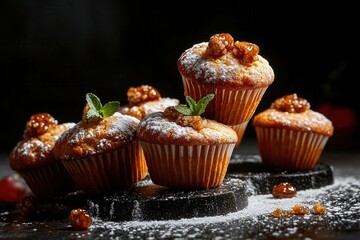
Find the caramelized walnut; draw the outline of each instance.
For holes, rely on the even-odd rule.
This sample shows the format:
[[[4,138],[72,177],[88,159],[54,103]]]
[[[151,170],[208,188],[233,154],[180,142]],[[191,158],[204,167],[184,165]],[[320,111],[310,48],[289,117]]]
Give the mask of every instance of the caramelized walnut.
[[[233,54],[240,62],[242,64],[246,66],[249,66],[258,59],[259,47],[255,44],[243,41],[242,42],[238,41],[236,41],[234,45]]]
[[[327,211],[326,207],[322,205],[321,204],[320,202],[316,202],[313,206],[313,213],[316,215],[325,215]]]
[[[175,106],[169,106],[171,107],[167,107],[164,111],[164,115],[165,117],[173,119],[178,125],[180,125],[184,127],[189,126],[198,131],[201,130],[204,126],[204,121],[207,121],[198,116],[186,116],[178,112],[174,107]]]
[[[278,110],[283,112],[296,113],[300,113],[305,112],[305,111],[310,109],[310,103],[305,99],[298,97],[296,93],[288,95],[286,95],[277,99],[271,104],[270,108]]]
[[[277,218],[289,216],[290,214],[290,212],[288,211],[284,211],[279,208],[275,209],[271,214],[273,217],[277,217]]]
[[[310,213],[309,209],[299,204],[297,204],[293,206],[290,211],[285,211],[278,208],[274,210],[271,214],[274,217],[279,217],[277,218],[295,215],[305,215]],[[326,207],[320,204],[320,202],[316,202],[313,206],[313,214],[316,215],[322,215],[326,214]]]
[[[297,192],[296,188],[289,183],[285,182],[274,186],[273,185],[272,194],[275,198],[291,198],[295,196]]]
[[[180,115],[182,114],[176,110],[173,106],[169,106],[171,107],[167,107],[164,111],[164,116],[168,118],[174,119],[178,118],[179,114]]]
[[[142,106],[137,106],[139,107],[124,107],[120,109],[120,112],[123,114],[129,115],[134,117],[140,120],[141,119],[142,119],[145,114],[144,109]]]
[[[309,214],[309,209],[299,204],[297,204],[291,208],[290,213],[292,215],[302,215]]]
[[[290,216],[295,215],[305,215],[310,213],[309,209],[299,204],[297,204],[293,206],[290,211],[282,210],[279,208],[275,209],[271,214],[273,217],[277,217],[277,218]]]
[[[136,105],[144,102],[158,100],[161,96],[158,90],[151,86],[145,85],[140,85],[142,86],[134,87],[130,87],[127,92],[127,96],[129,104],[130,105]]]
[[[227,53],[231,53],[235,58],[239,60],[240,63],[246,66],[249,66],[258,59],[259,47],[255,44],[243,41],[236,41],[234,44],[234,39],[230,34],[226,33],[219,34],[214,34],[210,39],[207,46],[206,53],[210,56],[214,58],[219,58]]]
[[[49,128],[58,124],[57,120],[53,118],[50,114],[46,113],[39,113],[31,116],[30,120],[28,121],[26,125],[26,129],[24,133],[24,138],[30,138],[39,136],[47,132]]]
[[[69,220],[70,224],[74,230],[87,230],[90,226],[92,223],[92,219],[89,213],[86,212],[86,210],[79,208],[71,210],[69,217]]]
[[[184,126],[184,127],[189,126],[198,131],[202,129],[204,127],[203,124],[202,118],[199,116],[187,116],[181,115],[176,119],[176,123],[179,125]]]
[[[206,50],[207,54],[215,58],[221,57],[227,53],[227,51],[231,51],[233,47],[234,41],[233,37],[230,34],[226,33],[223,33],[219,34],[215,34],[210,38],[207,49]]]

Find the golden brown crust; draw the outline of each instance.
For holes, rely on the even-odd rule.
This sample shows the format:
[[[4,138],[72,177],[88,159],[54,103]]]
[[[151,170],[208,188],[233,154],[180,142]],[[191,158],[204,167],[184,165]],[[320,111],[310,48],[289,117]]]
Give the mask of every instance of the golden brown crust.
[[[235,44],[228,34],[215,34],[210,38],[209,42],[204,42],[196,44],[182,53],[177,62],[178,69],[182,76],[204,85],[209,85],[227,89],[251,89],[269,86],[274,80],[274,74],[273,70],[266,59],[259,55],[259,47],[253,43],[236,41]]]
[[[65,123],[61,124],[53,124],[44,131],[39,136],[27,138],[28,134],[24,133],[24,139],[20,141],[10,153],[9,158],[9,164],[12,169],[18,171],[22,171],[45,165],[54,161],[53,148],[57,139],[60,137],[63,132],[69,129],[75,125],[75,123]],[[34,119],[32,118],[28,123]],[[26,125],[29,126],[29,124]]]
[[[195,145],[221,144],[226,143],[237,143],[237,136],[235,131],[229,127],[225,125],[212,120],[203,119],[196,116],[196,121],[188,120],[189,116],[182,116],[175,118],[165,116],[164,112],[156,112],[145,117],[138,125],[137,134],[139,140],[159,144],[170,144],[186,146]],[[192,124],[197,127],[194,128]]]
[[[314,111],[310,109],[310,104],[304,99],[298,98],[296,94],[287,95],[277,99],[272,103],[270,108],[258,114],[253,118],[252,125],[256,127],[273,128],[277,128],[286,129],[305,132],[310,132],[319,134],[327,136],[332,136],[333,134],[334,128],[331,121],[322,114]]]
[[[99,119],[96,121],[85,121],[84,119],[79,122],[71,129],[67,131],[59,138],[54,147],[54,155],[57,160],[65,159],[76,159],[110,151],[124,147],[126,145],[131,143],[136,140],[136,128],[139,122],[139,120],[133,117],[116,112],[111,116],[103,119]]]

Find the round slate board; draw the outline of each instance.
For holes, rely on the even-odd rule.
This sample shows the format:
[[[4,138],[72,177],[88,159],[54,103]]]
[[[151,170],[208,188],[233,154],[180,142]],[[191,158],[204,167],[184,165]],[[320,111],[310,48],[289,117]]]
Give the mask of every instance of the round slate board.
[[[184,218],[202,217],[222,215],[232,212],[238,211],[244,208],[248,205],[248,195],[245,181],[239,179],[226,177],[222,185],[214,189],[200,190],[174,190],[153,184],[151,180],[147,177],[131,189],[118,191],[104,194],[89,194],[77,193],[62,197],[58,197],[41,201],[39,207],[45,213],[54,216],[65,216],[61,213],[68,214],[72,208],[80,207],[87,209],[93,217],[98,217],[103,220],[113,221],[150,220],[174,220]]]
[[[232,158],[229,165],[227,173],[227,177],[237,178],[246,181],[248,189],[254,194],[271,194],[273,186],[283,182],[287,182],[293,185],[298,190],[314,189],[330,185],[334,183],[333,173],[333,169],[329,166],[323,163],[318,163],[312,170],[304,171],[286,171],[278,169],[271,169],[262,164],[260,155],[241,155],[235,154]]]

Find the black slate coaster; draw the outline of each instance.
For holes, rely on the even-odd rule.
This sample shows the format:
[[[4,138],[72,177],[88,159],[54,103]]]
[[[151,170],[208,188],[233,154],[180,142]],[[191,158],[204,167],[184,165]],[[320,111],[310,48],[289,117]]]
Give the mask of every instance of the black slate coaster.
[[[180,190],[172,189],[156,185],[147,177],[131,189],[127,190],[122,190],[110,193],[94,194],[75,193],[62,197],[58,197],[51,199],[42,200],[39,205],[42,215],[46,215],[62,217],[67,217],[71,209],[79,207],[87,209],[93,217],[97,217],[103,220],[113,221],[154,220],[175,220],[185,218],[216,216],[238,211],[244,208],[248,205],[248,195],[245,181],[238,179],[226,177],[222,185],[216,188],[203,190]]]
[[[314,189],[330,185],[334,183],[333,173],[333,169],[329,166],[323,163],[318,163],[312,170],[304,171],[286,171],[274,168],[272,169],[262,164],[260,155],[234,155],[230,162],[227,173],[227,177],[237,178],[246,181],[249,189],[254,194],[271,194],[273,186],[283,182],[287,182],[293,185],[298,190]]]

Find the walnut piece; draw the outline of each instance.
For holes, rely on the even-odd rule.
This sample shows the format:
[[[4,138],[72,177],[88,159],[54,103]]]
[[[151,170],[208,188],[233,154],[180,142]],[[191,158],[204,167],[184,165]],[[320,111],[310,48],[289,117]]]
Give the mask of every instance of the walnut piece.
[[[271,104],[270,108],[278,110],[283,112],[296,113],[300,113],[305,112],[305,111],[310,109],[310,103],[305,99],[298,97],[296,93],[286,95],[277,99]]]
[[[204,123],[208,120],[203,119],[199,116],[186,116],[177,111],[174,107],[175,106],[169,106],[171,107],[167,107],[164,111],[164,116],[171,119],[177,123],[179,125],[184,127],[189,126],[198,131],[204,128]]]
[[[315,215],[325,215],[327,211],[326,207],[322,205],[321,204],[320,202],[316,202],[313,206],[313,211]]]
[[[233,37],[230,34],[226,33],[223,33],[219,34],[215,34],[210,38],[207,49],[206,50],[208,55],[212,56],[212,57],[216,58],[220,57],[224,55],[229,51],[231,51],[233,47],[234,41]]]
[[[297,204],[291,208],[290,213],[292,215],[302,215],[309,214],[309,209],[299,204]]]
[[[290,183],[284,182],[277,185],[273,186],[272,195],[276,198],[291,198],[295,196],[297,192],[296,188],[292,185]]]
[[[33,137],[37,137],[47,132],[49,128],[58,124],[57,120],[53,118],[50,114],[46,113],[38,113],[31,116],[29,121],[27,122],[26,127],[24,134],[24,138],[28,139]]]
[[[226,33],[222,33],[220,34],[214,34],[210,39],[206,51],[207,55],[213,58],[219,58],[224,55],[228,53],[233,55],[237,59],[238,59],[240,63],[246,66],[249,66],[258,59],[259,47],[255,44],[249,42],[241,41],[236,41],[235,43],[233,38],[230,34]]]
[[[235,58],[239,59],[240,63],[246,66],[249,66],[258,59],[259,47],[255,44],[243,41],[242,42],[238,41],[236,41],[234,45],[233,54],[235,57]]]
[[[127,96],[128,100],[130,106],[136,105],[141,103],[151,101],[158,100],[161,96],[158,90],[151,86],[147,85],[140,85],[142,86],[134,87],[130,87],[127,92]]]

